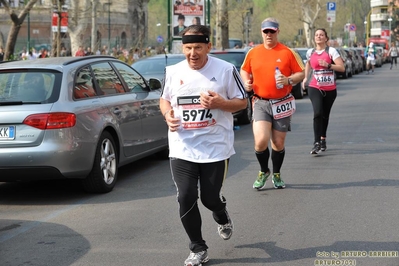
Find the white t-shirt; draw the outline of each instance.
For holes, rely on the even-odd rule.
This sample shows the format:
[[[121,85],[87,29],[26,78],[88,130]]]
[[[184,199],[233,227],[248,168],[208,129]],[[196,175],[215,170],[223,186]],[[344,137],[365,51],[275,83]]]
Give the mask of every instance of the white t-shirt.
[[[186,60],[171,66],[166,67],[163,91],[161,97],[171,103],[175,116],[181,118],[181,128],[176,132],[168,132],[170,154],[169,156],[193,162],[206,163],[220,161],[230,158],[235,152],[233,146],[234,142],[233,119],[232,113],[216,109],[205,109],[201,107],[199,100],[201,92],[214,91],[226,99],[231,99],[235,98],[244,99],[246,96],[243,83],[237,69],[231,64],[223,60],[208,56],[208,61],[204,67],[198,70],[194,70],[190,68]]]
[[[329,47],[328,50],[329,56],[333,61],[339,57],[340,57],[340,55],[338,51],[333,47]],[[311,55],[313,51],[313,49],[315,53],[320,54],[326,50],[320,50],[320,51],[313,48],[312,48],[307,51],[306,56],[307,60],[309,60]]]
[[[390,56],[395,57],[399,56],[398,55],[398,51],[397,47],[391,47],[390,50]]]
[[[368,55],[367,60],[375,60],[374,49],[373,47],[369,47],[368,50]]]

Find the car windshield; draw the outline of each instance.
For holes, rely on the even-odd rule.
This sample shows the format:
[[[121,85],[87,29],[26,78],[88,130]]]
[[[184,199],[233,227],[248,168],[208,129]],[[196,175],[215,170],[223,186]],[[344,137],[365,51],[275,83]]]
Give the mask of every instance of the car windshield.
[[[2,71],[0,74],[0,105],[9,104],[38,103],[36,104],[54,102],[54,97],[53,92],[55,87],[57,75],[61,75],[54,72],[46,72],[42,71],[37,72],[15,71]]]
[[[384,49],[385,48],[385,44],[383,43],[376,43],[373,45],[377,48],[381,48]]]
[[[160,58],[144,60],[140,60],[132,64],[132,67],[140,73],[140,74],[145,75],[161,73],[164,73],[165,69],[165,66],[173,65],[182,61],[185,60],[184,57],[160,57]]]
[[[212,53],[211,55],[218,58],[226,61],[231,63],[238,69],[240,69],[243,62],[245,58],[245,53],[238,53],[234,52],[230,53],[226,52],[221,52],[223,53]]]

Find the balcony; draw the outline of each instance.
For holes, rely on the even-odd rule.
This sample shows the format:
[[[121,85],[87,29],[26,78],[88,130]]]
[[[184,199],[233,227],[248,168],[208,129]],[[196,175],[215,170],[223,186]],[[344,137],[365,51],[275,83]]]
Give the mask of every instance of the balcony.
[[[381,36],[382,29],[380,28],[371,28],[370,31],[370,36]]]
[[[388,6],[388,2],[390,1],[386,0],[371,0],[370,2],[370,6],[371,8],[375,7],[384,6]]]
[[[387,21],[389,17],[389,14],[385,13],[381,13],[377,14],[371,14],[370,16],[370,20],[371,22],[380,21]]]

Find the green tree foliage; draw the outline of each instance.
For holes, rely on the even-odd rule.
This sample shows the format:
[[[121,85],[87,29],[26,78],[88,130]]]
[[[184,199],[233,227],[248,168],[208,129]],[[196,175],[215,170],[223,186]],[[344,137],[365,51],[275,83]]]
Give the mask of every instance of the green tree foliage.
[[[344,37],[344,26],[348,23],[355,24],[357,27],[356,36],[359,41],[363,40],[364,32],[364,20],[370,9],[370,0],[336,0],[336,22],[332,23],[332,27],[330,29],[330,24],[327,20],[327,4],[328,0],[320,0],[321,8],[320,12],[314,22],[314,28],[324,28],[329,32],[330,38]],[[302,23],[303,15],[301,11],[306,5],[313,9],[317,0],[283,0],[285,1],[274,0],[275,5],[272,14],[279,20],[282,27],[282,31],[280,35],[280,40],[288,44],[292,43],[297,35],[299,30],[304,28]],[[301,6],[297,5],[302,2]]]
[[[168,27],[168,0],[150,0],[148,6],[149,11],[148,24],[148,45],[154,46],[158,45],[157,40],[157,36],[160,35],[164,38],[164,44],[168,43],[167,42],[169,28]]]
[[[304,8],[304,4],[297,3],[304,3],[313,9],[317,0],[229,0],[229,38],[239,38],[245,40],[245,17],[248,9],[252,7],[253,12],[250,16],[249,36],[249,40],[258,43],[262,42],[260,28],[261,22],[268,17],[276,17],[280,23],[281,32],[279,37],[281,41],[291,46],[294,41],[298,39],[298,34],[299,30],[304,28],[302,8]],[[362,41],[364,36],[364,20],[370,10],[370,0],[335,0],[337,6],[336,17],[336,22],[332,23],[331,30],[329,22],[327,22],[327,4],[328,0],[320,0],[321,10],[314,22],[314,28],[326,28],[331,38],[343,37],[345,24],[352,23],[357,26],[356,36],[358,41]],[[156,43],[155,39],[160,30],[164,36],[168,30],[167,25],[168,17],[167,0],[150,0],[149,5],[149,39]],[[211,28],[215,23],[215,11],[211,7]],[[161,22],[161,29],[155,25]]]

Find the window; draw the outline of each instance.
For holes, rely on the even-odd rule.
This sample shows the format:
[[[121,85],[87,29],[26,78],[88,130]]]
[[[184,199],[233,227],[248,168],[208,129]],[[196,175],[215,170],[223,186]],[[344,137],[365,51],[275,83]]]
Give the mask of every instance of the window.
[[[126,83],[128,87],[129,91],[137,93],[140,92],[148,92],[147,87],[144,80],[138,73],[128,66],[122,63],[117,62],[113,62],[114,65]]]
[[[24,103],[41,103],[54,102],[57,96],[53,94],[56,81],[56,74],[49,72],[2,72],[0,75],[0,101],[21,101]]]
[[[75,99],[87,98],[97,96],[97,94],[94,88],[93,79],[92,80],[91,72],[89,67],[84,67],[86,68],[81,69],[76,76],[75,81],[73,94]]]
[[[122,83],[117,75],[109,63],[105,62],[104,63],[94,64],[93,63],[92,68],[95,78],[96,79],[100,89],[103,93],[108,95],[111,94],[125,93]]]

